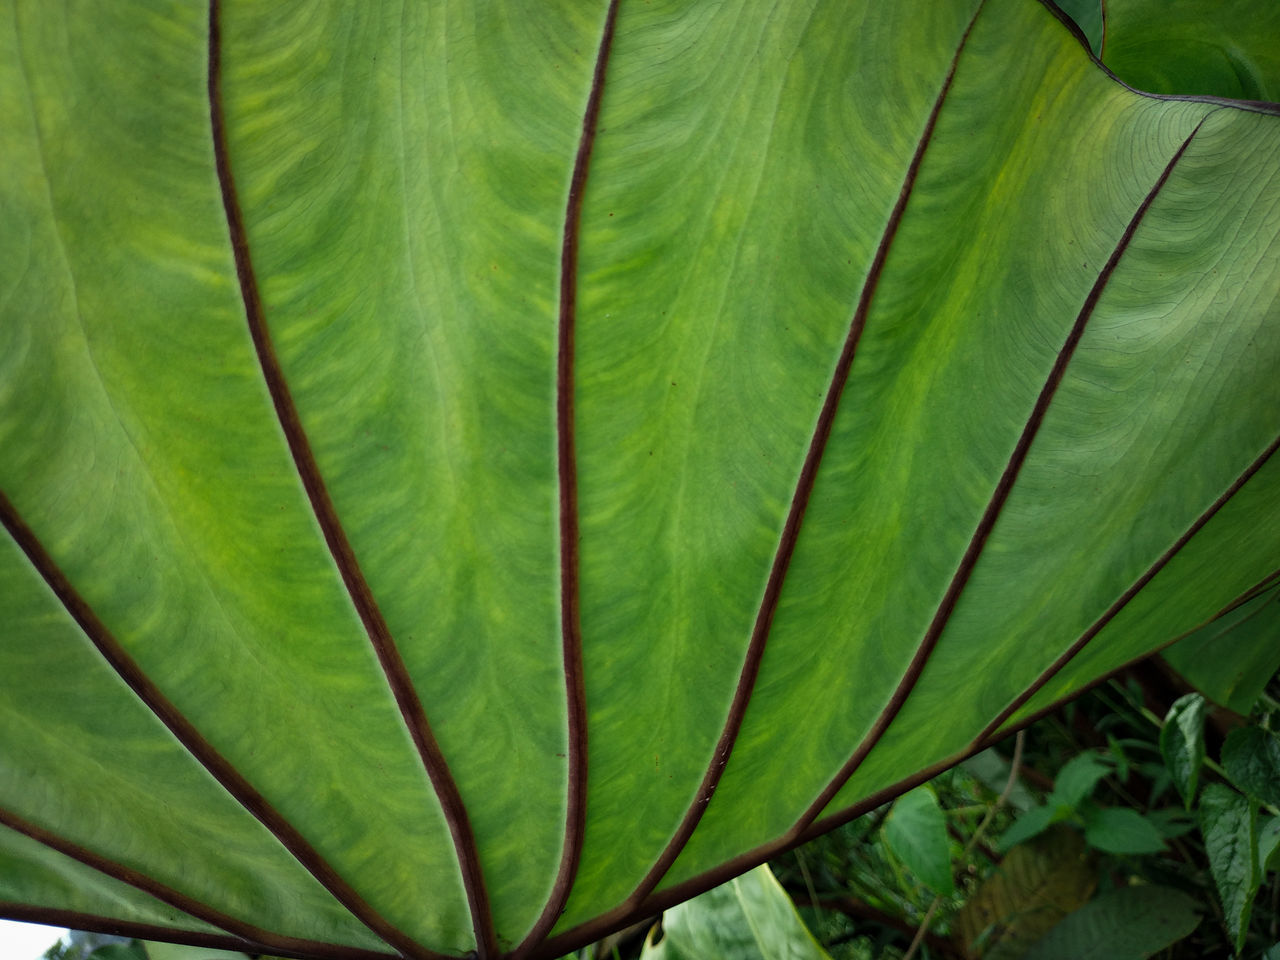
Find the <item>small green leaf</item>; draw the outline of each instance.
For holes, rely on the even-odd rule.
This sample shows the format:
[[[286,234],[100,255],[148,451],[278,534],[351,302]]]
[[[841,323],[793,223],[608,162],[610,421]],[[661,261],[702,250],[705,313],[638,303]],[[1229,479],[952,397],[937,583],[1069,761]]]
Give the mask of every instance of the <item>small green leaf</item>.
[[[884,824],[884,837],[890,848],[916,876],[935,893],[948,896],[954,892],[949,846],[944,815],[931,788],[926,785],[910,791],[895,802]]]
[[[1075,757],[1062,767],[1056,780],[1054,788],[1048,802],[1052,806],[1065,806],[1074,812],[1085,799],[1089,797],[1100,780],[1111,772],[1111,765],[1100,755],[1093,753],[1086,753]]]
[[[1001,850],[1007,850],[1037,835],[1052,824],[1070,819],[1093,791],[1099,781],[1112,771],[1108,760],[1097,753],[1086,753],[1075,757],[1062,767],[1045,805],[1033,808],[1021,816],[1002,836],[999,843]]]
[[[1150,820],[1133,810],[1125,808],[1090,808],[1082,811],[1085,824],[1085,840],[1090,847],[1106,852],[1120,854],[1142,854],[1159,852],[1165,848],[1160,828]]]
[[[1232,731],[1227,737],[1222,750],[1222,762],[1232,782],[1248,795],[1268,804],[1280,806],[1280,739],[1258,726],[1251,726]]]
[[[1213,877],[1223,905],[1226,925],[1238,951],[1243,944],[1252,904],[1260,883],[1257,855],[1257,808],[1255,803],[1223,785],[1211,784],[1205,788],[1201,797],[1199,811],[1202,831]]]
[[[1017,819],[1014,823],[1001,837],[998,846],[1001,851],[1006,851],[1038,835],[1054,822],[1055,809],[1047,806],[1039,806],[1031,809]]]
[[[1195,901],[1181,891],[1159,886],[1121,887],[1101,896],[1065,918],[1025,954],[1024,960],[1141,960],[1188,936],[1200,922]]]
[[[1170,708],[1160,734],[1160,747],[1167,768],[1186,808],[1190,809],[1195,797],[1199,772],[1205,757],[1204,724],[1207,702],[1198,692],[1178,698]]]
[[[689,901],[667,910],[663,915],[660,936],[656,927],[651,931],[642,951],[641,960],[830,960],[800,919],[794,905],[766,865],[762,866]]]

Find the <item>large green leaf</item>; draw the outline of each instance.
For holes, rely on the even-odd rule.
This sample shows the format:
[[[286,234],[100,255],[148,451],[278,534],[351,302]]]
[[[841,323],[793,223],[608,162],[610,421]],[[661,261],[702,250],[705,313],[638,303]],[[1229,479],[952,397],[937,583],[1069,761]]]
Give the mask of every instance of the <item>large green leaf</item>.
[[[1280,805],[1280,737],[1258,725],[1232,730],[1225,739],[1222,749],[1222,762],[1229,779],[1247,795],[1265,804]]]
[[[1142,97],[1106,76],[1052,9],[1033,0],[749,3],[363,3],[128,0],[89,6],[6,0],[0,20],[0,518],[0,856],[0,914],[234,950],[314,957],[522,952],[548,958],[694,894],[917,783],[1119,667],[1239,604],[1280,565],[1280,206],[1280,121],[1271,105]]]

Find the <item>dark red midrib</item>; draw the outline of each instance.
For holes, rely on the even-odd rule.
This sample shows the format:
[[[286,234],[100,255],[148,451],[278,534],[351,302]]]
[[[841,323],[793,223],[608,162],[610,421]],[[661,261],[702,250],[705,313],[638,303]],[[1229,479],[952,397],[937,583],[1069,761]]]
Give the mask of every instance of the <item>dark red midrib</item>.
[[[197,919],[218,927],[239,938],[240,949],[282,951],[317,960],[384,960],[391,955],[368,950],[296,938],[275,933],[237,919],[174,889],[137,870],[92,851],[34,823],[5,808],[0,808],[0,824],[91,868],[137,889],[160,901]],[[182,936],[189,932],[174,930],[171,936]],[[192,931],[191,936],[206,936]]]
[[[427,960],[437,957],[398,932],[353,890],[309,843],[188,720],[129,655],[63,573],[6,495],[0,490],[0,521],[73,619],[112,668],[176,738],[246,810],[264,825],[316,880],[366,926],[392,946],[409,956]]]
[[[869,731],[843,766],[792,827],[790,833],[797,837],[813,823],[867,757],[901,710],[924,670],[975,568],[991,532],[1010,494],[1055,394],[1104,290],[1147,212],[1203,123],[1203,118],[1178,148],[1138,207],[1089,291],[1020,435],[1016,445],[937,609],[901,680]]]
[[[1155,562],[1098,617],[1075,641],[993,720],[975,737],[975,744],[995,737],[1001,726],[1087,646],[1186,545],[1272,457],[1280,447],[1280,437],[1278,435],[1184,532],[1178,539],[1157,558]],[[1271,580],[1276,576],[1273,572],[1267,579]]]
[[[1274,570],[1261,580],[1254,584],[1252,589],[1253,593],[1240,600],[1239,607],[1241,607],[1250,600],[1255,600],[1260,596],[1270,590],[1276,585],[1276,581],[1280,579],[1280,570]],[[1225,613],[1230,613],[1230,611],[1225,611]]]
[[[522,958],[546,937],[565,907],[577,875],[585,832],[587,773],[587,715],[580,610],[579,565],[579,520],[574,405],[574,370],[578,257],[583,199],[597,129],[609,57],[612,49],[619,0],[611,0],[606,12],[567,197],[561,248],[557,356],[556,399],[557,464],[559,487],[560,604],[563,666],[567,703],[568,768],[565,833],[560,864],[548,901],[531,930],[511,955]]]
[[[1211,625],[1215,622],[1261,596],[1272,591],[1280,577],[1280,568],[1277,568],[1238,595],[1206,621],[1162,645],[1156,652],[1161,652],[1169,646]],[[1252,613],[1236,623],[1233,627],[1255,615]],[[1275,594],[1266,602],[1271,602],[1279,598]],[[1280,438],[1275,442],[1280,446]],[[1001,738],[1006,734],[1000,734]]]
[[[1240,606],[1267,584],[1280,576],[1280,571],[1275,571],[1239,595],[1204,622],[1162,644],[1154,650],[1136,657],[1079,689],[1026,717],[1019,718],[1016,724],[985,739],[979,738],[962,750],[811,824],[799,835],[787,833],[684,881],[652,894],[626,914],[611,913],[594,918],[549,939],[531,956],[530,960],[552,960],[601,939],[609,934],[704,892],[881,806],[944,771],[1038,721],[1068,703]]]
[[[319,526],[353,604],[361,620],[444,813],[456,851],[480,957],[498,956],[497,938],[475,839],[461,795],[432,731],[408,671],[358,563],[322,477],[272,343],[251,257],[245,225],[231,168],[221,96],[220,0],[210,0],[208,89],[215,163],[249,330],[277,416]],[[397,934],[397,949],[423,949],[403,934]]]
[[[881,275],[956,72],[958,63],[985,0],[982,1],[965,29],[923,129],[864,282],[802,465],[752,631],[744,662],[725,724],[697,793],[674,834],[649,871],[623,903],[611,913],[630,910],[648,897],[661,881],[695,832],[712,798],[733,751],[757,679],[781,593],[834,422]]]

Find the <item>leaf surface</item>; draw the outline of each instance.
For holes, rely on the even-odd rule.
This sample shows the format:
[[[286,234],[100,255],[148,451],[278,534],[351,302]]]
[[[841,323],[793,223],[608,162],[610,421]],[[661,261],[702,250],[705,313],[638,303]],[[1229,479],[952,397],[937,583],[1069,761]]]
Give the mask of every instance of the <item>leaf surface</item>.
[[[1094,808],[1084,811],[1084,835],[1087,844],[1095,849],[1118,854],[1145,854],[1156,853],[1166,848],[1159,828],[1152,821],[1135,810],[1124,808]]]
[[[0,912],[244,952],[321,958],[558,955],[692,895],[901,792],[1116,669],[1253,598],[1280,558],[1279,107],[1143,97],[1109,79],[1050,8],[1032,0],[946,0],[926,7],[817,0],[768,6],[580,2],[515,5],[128,0],[73,14],[64,4],[14,0],[0,14],[0,470]]]
[[[1215,702],[1246,717],[1252,710],[1270,678],[1280,670],[1280,590],[1270,588],[1258,594],[1225,615],[1179,640],[1161,654],[1185,679]]]
[[[1220,784],[1210,784],[1203,792],[1199,809],[1199,818],[1212,873],[1224,910],[1226,927],[1238,951],[1242,946],[1248,930],[1248,920],[1261,878],[1257,844],[1257,807],[1255,802]]]
[[[1232,730],[1226,738],[1222,750],[1222,763],[1232,782],[1250,797],[1273,806],[1280,805],[1280,738],[1262,726],[1253,725]]]
[[[947,896],[954,892],[949,843],[945,816],[932,789],[923,785],[905,794],[895,802],[884,822],[884,837],[890,848],[916,876],[938,895]]]

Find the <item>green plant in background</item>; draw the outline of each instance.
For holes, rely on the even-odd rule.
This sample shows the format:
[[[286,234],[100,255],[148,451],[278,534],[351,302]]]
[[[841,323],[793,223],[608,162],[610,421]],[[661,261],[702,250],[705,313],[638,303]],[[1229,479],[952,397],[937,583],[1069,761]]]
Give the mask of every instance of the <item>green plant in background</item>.
[[[1005,849],[1035,836],[1054,823],[1070,822],[1082,828],[1085,842],[1092,848],[1110,853],[1127,854],[1157,853],[1164,848],[1160,824],[1130,809],[1097,806],[1090,799],[1096,785],[1113,770],[1113,764],[1104,756],[1085,752],[1073,758],[1059,771],[1052,791],[1045,802],[1023,815],[1002,837],[1001,846]]]
[[[868,960],[919,956],[1013,960],[1026,957],[1098,958],[1267,956],[1280,940],[1278,822],[1265,811],[1252,826],[1248,793],[1228,784],[1256,783],[1273,792],[1278,782],[1274,736],[1258,724],[1234,727],[1223,745],[1223,765],[1204,757],[1204,719],[1211,714],[1198,694],[1177,699],[1164,723],[1143,705],[1153,692],[1115,682],[1080,703],[1073,716],[1054,717],[1028,730],[1025,755],[1003,764],[991,754],[936,781],[949,826],[920,819],[911,842],[894,846],[887,829],[894,810],[867,816],[871,826],[841,832],[805,848],[803,862],[775,861],[775,868],[836,960]],[[891,865],[896,850],[944,847],[951,835],[946,858],[901,872]],[[934,898],[920,878],[940,868],[954,870],[956,895]],[[1210,781],[1190,806],[1173,784],[1190,776]],[[982,842],[988,825],[1000,835],[999,850]],[[1267,723],[1273,704],[1265,696],[1259,703],[1260,719]],[[1103,749],[1082,746],[1075,731],[1083,731]],[[1184,761],[1199,749],[1202,762],[1193,773]],[[1039,772],[1056,764],[1059,773],[1051,780]],[[973,811],[983,811],[982,823],[973,824]]]
[[[1171,639],[1226,627],[1273,587],[1280,548],[1280,335],[1274,322],[1280,277],[1280,123],[1275,105],[1139,96],[1092,64],[1056,8],[1030,0],[939,0],[916,7],[874,3],[532,5],[119,2],[74,17],[55,4],[10,0],[0,21],[0,263],[0,584],[0,912],[254,952],[321,958],[551,957],[582,946],[903,796],[875,833],[901,899],[945,920],[960,892],[937,840],[950,808],[943,787],[907,792]],[[1093,805],[1098,759],[1080,761],[1035,817],[1098,839],[1166,825]],[[1206,840],[1253,810],[1207,786]],[[1228,898],[1242,930],[1256,862]]]
[[[884,839],[888,846],[927,887],[939,896],[950,896],[955,888],[951,875],[950,851],[944,816],[933,790],[927,785],[912,790],[895,801],[886,817],[883,828]]]
[[[1195,806],[1213,876],[1223,907],[1225,919],[1237,950],[1243,948],[1251,911],[1266,874],[1280,867],[1280,740],[1265,726],[1258,724],[1240,727],[1229,732],[1222,746],[1221,765],[1214,766],[1227,782],[1210,783],[1198,794],[1198,782],[1206,757],[1203,726],[1206,701],[1198,694],[1189,694],[1172,705],[1160,742],[1173,779],[1189,810]],[[1267,812],[1260,820],[1260,808]]]

